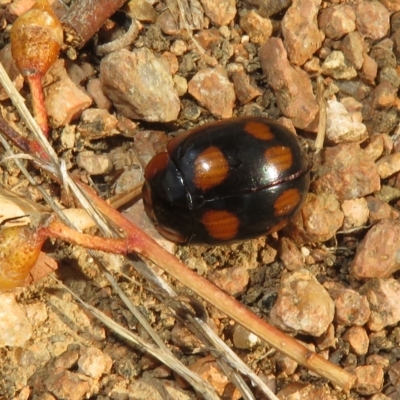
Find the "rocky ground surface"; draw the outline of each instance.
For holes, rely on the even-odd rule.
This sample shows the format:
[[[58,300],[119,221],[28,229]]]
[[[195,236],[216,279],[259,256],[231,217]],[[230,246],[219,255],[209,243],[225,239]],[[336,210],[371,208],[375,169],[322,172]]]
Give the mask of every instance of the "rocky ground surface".
[[[216,332],[281,399],[349,399],[394,400],[400,398],[400,119],[400,2],[396,0],[365,1],[276,0],[167,1],[131,0],[99,31],[96,44],[93,40],[80,50],[65,49],[44,79],[45,103],[50,117],[52,145],[69,170],[76,171],[93,182],[104,197],[124,192],[141,182],[145,165],[168,142],[169,135],[208,122],[236,116],[268,116],[297,132],[312,162],[312,185],[306,203],[289,227],[271,236],[229,246],[209,247],[176,246],[158,239],[188,265],[274,325],[287,332],[334,363],[358,376],[352,392],[343,392],[260,341],[211,306],[207,308]],[[199,396],[167,367],[136,347],[129,346],[95,319],[59,284],[48,276],[33,285],[0,294],[0,399],[36,400],[71,399],[195,399]],[[122,288],[180,360],[204,377],[224,399],[240,399],[240,394],[205,351],[198,352],[199,340],[174,318],[167,306],[147,290],[147,283],[119,256],[105,255],[104,262],[118,276]],[[75,293],[119,323],[147,337],[137,320],[127,311],[84,249],[57,242],[49,242],[44,250],[59,264],[55,276]],[[2,1],[0,5],[0,59],[23,96],[30,101],[29,89],[13,65],[8,43],[11,24],[31,1]],[[40,194],[27,183],[13,163],[1,164],[0,184],[23,196],[41,203]],[[155,233],[139,202],[122,210],[154,237]],[[23,130],[19,117],[4,92],[0,90],[1,112],[11,125]],[[131,21],[135,25],[130,44],[108,53],[101,45],[123,36]],[[47,176],[32,168],[34,179],[56,198],[63,196],[58,186]],[[323,149],[317,153],[316,137],[322,110],[326,110],[326,136]],[[180,293],[185,293],[183,286],[158,271]],[[67,10],[56,1],[53,6],[60,18]],[[134,276],[134,282],[128,282],[120,272]],[[322,86],[323,96],[316,96]]]

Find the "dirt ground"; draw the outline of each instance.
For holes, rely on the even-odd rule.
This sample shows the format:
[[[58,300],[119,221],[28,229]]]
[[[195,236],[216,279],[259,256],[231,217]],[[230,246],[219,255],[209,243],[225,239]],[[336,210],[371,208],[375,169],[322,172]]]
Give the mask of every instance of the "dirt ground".
[[[311,165],[311,188],[303,210],[288,227],[271,235],[227,246],[179,246],[161,239],[145,215],[142,202],[133,200],[118,209],[196,272],[237,299],[259,317],[270,322],[338,366],[358,377],[353,389],[346,393],[258,339],[153,264],[149,266],[184,299],[197,298],[207,312],[211,328],[280,399],[400,399],[400,310],[399,253],[400,143],[399,102],[400,72],[400,6],[397,0],[368,1],[364,0],[222,1],[155,1],[133,0],[116,12],[82,48],[64,45],[58,60],[43,80],[51,129],[49,141],[68,170],[94,186],[101,197],[108,198],[141,184],[146,163],[179,131],[226,118],[244,116],[263,116],[279,121],[297,134]],[[88,250],[57,240],[47,240],[42,249],[57,271],[28,286],[0,294],[0,400],[105,399],[123,400],[196,399],[201,396],[173,370],[98,321],[70,292],[150,343],[149,334],[122,302]],[[126,294],[178,360],[198,373],[224,399],[244,399],[230,379],[216,366],[215,356],[170,308],[169,299],[134,268],[137,259],[102,253],[99,257]],[[0,1],[0,60],[31,108],[31,91],[9,64],[10,29],[24,1]],[[27,180],[11,160],[0,164],[0,186],[41,205],[44,197]],[[49,174],[23,161],[36,182],[62,206],[71,207],[65,190]],[[23,134],[28,131],[10,100],[0,92],[1,117]],[[108,55],[98,52],[98,46],[124,36],[133,20],[140,25],[128,44]],[[322,151],[316,139],[320,127],[327,132]],[[53,6],[61,20],[68,9],[55,2]],[[269,398],[248,382],[255,399]]]

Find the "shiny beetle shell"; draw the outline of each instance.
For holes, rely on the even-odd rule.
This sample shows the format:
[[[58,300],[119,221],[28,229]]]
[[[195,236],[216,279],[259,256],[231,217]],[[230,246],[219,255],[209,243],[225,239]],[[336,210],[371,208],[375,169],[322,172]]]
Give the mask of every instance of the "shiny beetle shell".
[[[296,136],[283,126],[269,119],[260,117],[244,117],[231,119],[205,125],[188,131],[174,138],[168,143],[167,151],[156,155],[146,167],[143,197],[146,212],[162,235],[167,238],[178,243],[209,244],[213,245],[237,242],[271,233],[283,227],[300,208],[307,194],[310,180],[308,162],[301,149]]]

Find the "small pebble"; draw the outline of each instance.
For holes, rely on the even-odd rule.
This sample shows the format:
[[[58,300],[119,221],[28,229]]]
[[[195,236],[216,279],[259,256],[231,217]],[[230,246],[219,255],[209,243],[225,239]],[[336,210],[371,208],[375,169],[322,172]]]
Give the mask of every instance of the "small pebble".
[[[212,386],[219,396],[220,396],[230,390],[230,394],[231,398],[235,399],[239,399],[240,397],[238,390],[234,388],[233,384],[229,380],[227,376],[223,374],[214,358],[211,356],[207,356],[200,359],[193,364],[188,367],[197,374]]]
[[[201,70],[195,74],[188,84],[188,91],[201,105],[209,110],[211,114],[218,118],[230,118],[233,114],[233,108],[236,96],[234,90],[233,85],[229,80],[223,68],[218,67],[216,68],[208,68]]]
[[[370,330],[376,332],[382,331],[385,327],[397,324],[400,320],[400,284],[397,280],[390,278],[385,279],[372,279],[362,286],[360,290],[360,293],[366,296],[370,304],[371,310],[370,318],[367,325]]]
[[[341,204],[341,208],[344,214],[343,230],[350,230],[354,228],[362,227],[366,225],[369,217],[369,211],[367,201],[363,198],[356,199],[346,200]]]
[[[261,17],[255,10],[250,10],[246,12],[241,16],[239,24],[243,31],[248,34],[251,42],[260,45],[264,43],[271,35],[273,30],[271,20],[266,18]]]
[[[352,275],[357,279],[362,280],[368,278],[387,278],[400,269],[400,221],[396,220],[385,219],[371,227],[362,241],[358,246],[355,256],[351,264],[350,270]]]
[[[336,100],[328,100],[326,110],[327,116],[326,137],[334,143],[349,142],[356,142],[360,143],[369,137],[366,126],[362,123],[354,121],[344,105]]]
[[[357,72],[350,62],[346,59],[342,51],[336,50],[331,53],[325,60],[322,64],[321,69],[322,67],[322,74],[333,77],[335,79],[341,79],[348,80],[357,77]]]
[[[379,366],[370,366],[365,366],[357,367],[354,372],[355,372],[357,378],[355,383],[354,388],[357,392],[363,395],[371,395],[381,390],[383,386],[384,373],[382,368]]]
[[[274,325],[284,330],[299,332],[307,335],[318,336],[322,335],[327,329],[334,317],[334,303],[327,292],[323,287],[308,270],[302,269],[295,272],[286,274],[282,278],[277,301],[271,311],[270,318],[270,322]]]
[[[363,35],[374,40],[382,39],[389,32],[390,26],[390,13],[380,1],[364,2],[357,3],[354,8],[356,16],[356,23],[358,31]]]
[[[91,347],[84,350],[78,361],[78,371],[83,373],[86,375],[95,379],[99,379],[102,375],[110,372],[112,365],[112,361],[111,357],[105,354],[101,350]]]
[[[241,349],[250,349],[254,347],[255,345],[259,343],[259,341],[258,337],[248,330],[240,325],[235,325],[234,331],[233,334],[233,343],[236,348]]]
[[[76,161],[78,166],[84,169],[90,175],[101,175],[109,173],[113,168],[111,160],[108,154],[97,154],[92,151],[83,151],[78,154]]]
[[[318,20],[320,26],[323,31],[327,37],[334,39],[339,39],[346,34],[354,31],[356,27],[355,21],[356,17],[353,9],[350,5],[346,4],[340,4],[324,9],[320,14]]]
[[[348,329],[343,336],[343,340],[349,343],[351,349],[356,355],[361,356],[367,354],[369,346],[369,340],[368,335],[366,331],[363,327],[357,326],[353,326]]]
[[[310,78],[306,72],[298,68],[294,68],[288,60],[288,54],[281,39],[277,38],[270,38],[260,47],[259,54],[262,69],[267,78],[268,83],[273,90],[276,97],[276,101],[285,117],[290,118],[296,128],[308,130],[315,132],[317,128],[316,118],[319,110],[313,91]],[[303,42],[301,48],[306,47]]]
[[[124,50],[115,51],[102,59],[100,66],[100,79],[104,93],[112,100],[114,105],[121,114],[129,118],[142,119],[151,122],[167,122],[176,120],[180,110],[180,103],[178,95],[175,89],[169,65],[165,60],[156,57],[149,49],[136,49],[131,52]]]
[[[15,294],[11,292],[9,293],[0,293],[0,348],[5,347],[23,347],[32,336],[33,332],[31,323],[28,319],[24,307],[18,304],[15,298]]]
[[[312,56],[321,46],[324,36],[323,32],[319,30],[317,22],[317,17],[321,0],[312,0],[308,1],[300,0],[293,0],[291,5],[285,14],[282,20],[282,33],[284,40],[285,47],[287,50],[289,60],[296,65],[303,65],[307,60],[311,59]]]

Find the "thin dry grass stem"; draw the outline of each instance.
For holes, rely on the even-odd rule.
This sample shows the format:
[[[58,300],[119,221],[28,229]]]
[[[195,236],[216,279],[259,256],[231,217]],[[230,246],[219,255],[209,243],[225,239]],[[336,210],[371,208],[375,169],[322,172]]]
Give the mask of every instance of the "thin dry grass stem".
[[[113,208],[117,209],[129,203],[134,200],[139,198],[141,195],[143,182],[139,184],[127,192],[121,193],[109,198],[107,202],[113,206]]]
[[[90,252],[98,266],[106,277],[115,291],[119,296],[122,301],[135,317],[142,325],[153,340],[160,348],[167,352],[170,352],[164,342],[155,331],[147,321],[147,320],[141,313],[138,308],[135,306],[121,289],[111,273],[100,263],[98,261],[96,254],[91,251]]]
[[[274,327],[259,318],[240,303],[219,289],[206,279],[198,275],[174,256],[159,246],[156,242],[141,231],[134,225],[115,210],[110,207],[106,202],[95,196],[92,190],[88,188],[87,194],[100,211],[128,234],[129,246],[135,252],[152,261],[201,297],[274,347],[299,363],[331,381],[340,387],[348,391],[352,386],[355,379],[354,375],[331,363],[315,353],[311,352],[304,346],[292,338],[284,334]],[[85,188],[82,183],[77,182],[80,187]]]
[[[237,385],[242,394],[244,399],[254,399],[249,388],[241,377],[235,371],[239,371],[246,376],[266,394],[272,400],[277,399],[266,384],[252,371],[246,366],[243,362],[216,334],[205,322],[197,318],[188,317],[186,321],[186,326],[194,332],[208,347],[223,371],[229,376],[233,383]],[[155,292],[174,310],[182,310],[182,306],[179,302],[170,300],[177,294],[164,281],[142,262],[135,262],[135,267],[146,280],[155,284],[157,288]],[[139,316],[137,310],[121,290],[110,273],[99,262],[98,265],[117,293],[125,304],[133,313],[141,323],[144,318]],[[37,212],[41,213],[50,211],[36,204],[30,204],[26,198],[15,216],[20,216]],[[87,236],[82,239],[80,235],[74,230],[69,230],[70,234],[80,243],[85,245],[85,240],[90,241],[90,245],[98,246],[97,241],[93,240],[92,236]],[[148,323],[143,325],[155,342],[162,348],[162,342],[152,329],[147,329]],[[15,204],[19,198],[11,192],[2,190],[7,197],[11,196],[11,203]],[[27,177],[30,182],[34,185],[35,181],[21,164],[21,170]],[[110,239],[99,238],[104,250],[108,249],[103,246],[110,246]],[[50,204],[54,201],[49,197],[43,189],[39,186],[38,188]],[[124,253],[126,250],[126,243],[123,239],[120,243],[119,251]],[[9,152],[11,150],[7,143],[1,135],[0,140]],[[62,227],[60,232],[60,238],[65,239],[65,235],[66,227]],[[98,260],[95,252],[89,251],[94,260],[98,263]],[[74,210],[62,210],[61,218],[67,213]],[[59,226],[59,222],[55,222],[54,225]],[[117,250],[114,245],[110,249]],[[57,236],[53,231],[52,236]],[[25,224],[30,222],[24,221]]]
[[[219,398],[210,386],[195,374],[182,365],[171,353],[157,334],[140,314],[118,286],[114,280],[109,278],[112,276],[107,272],[106,276],[126,305],[133,313],[153,339],[158,344],[159,349],[149,353],[157,357],[172,369],[177,371],[183,377],[200,393],[204,393],[206,399],[217,399]],[[71,221],[64,214],[65,210],[60,210],[55,203],[40,186],[36,186],[36,183],[29,173],[24,167],[20,160],[16,159],[13,162],[16,162],[21,171],[26,177],[30,183],[38,189],[62,221],[64,221],[67,225],[71,225]],[[58,227],[62,226],[61,230],[67,230],[74,237],[80,238],[83,243],[88,245],[88,241],[100,248],[104,246],[110,250],[109,246],[110,242],[108,239],[94,237],[81,234],[74,229],[70,228],[55,221],[54,224]],[[34,212],[39,214],[49,210],[42,210],[39,205],[33,204],[29,212],[31,223]],[[6,149],[7,155],[13,154],[12,150],[5,139],[0,134],[0,141]],[[126,244],[124,240],[120,240],[120,253],[126,254]],[[118,333],[122,328],[115,329],[116,323],[106,325]],[[28,210],[30,205],[24,203],[22,209],[22,215],[24,215],[24,210]],[[98,262],[96,255],[92,250],[90,255]],[[41,230],[42,234],[48,235],[48,232],[45,228]],[[106,271],[102,265],[102,272]]]
[[[110,251],[122,254],[133,252],[143,256],[156,264],[196,293],[240,324],[263,339],[269,344],[295,360],[299,363],[331,381],[346,390],[350,389],[355,379],[353,375],[326,360],[317,354],[310,351],[294,339],[284,334],[249,311],[240,303],[216,287],[209,281],[198,275],[175,257],[156,244],[153,240],[138,229],[104,201],[97,197],[90,188],[86,188],[87,192],[92,201],[97,207],[102,212],[116,224],[120,226],[128,235],[127,240],[121,239],[108,240],[100,237],[94,238],[88,235],[78,234],[72,230],[66,229],[59,223],[55,221],[46,228],[50,236],[63,239],[69,242],[105,251]],[[78,183],[80,187],[84,188],[83,183]]]
[[[97,209],[117,226],[126,233],[128,239],[109,239],[85,235],[65,226],[58,221],[54,221],[46,228],[48,234],[80,245],[86,244],[88,248],[93,248],[125,254],[129,252],[134,252],[153,262],[163,269],[208,302],[216,307],[238,323],[257,335],[271,345],[298,362],[300,364],[312,370],[347,391],[353,386],[354,376],[309,350],[292,338],[284,334],[256,316],[240,303],[231,297],[204,278],[198,275],[174,256],[162,248],[152,239],[127,220],[117,211],[100,198],[89,188],[80,182],[75,182],[67,175],[67,183],[77,196],[81,194],[84,209],[91,209],[95,216]],[[56,172],[61,170],[55,154],[30,114],[23,111],[22,114],[28,125],[33,127],[51,160],[55,165]],[[10,97],[14,97],[22,110],[26,109],[25,105],[21,99],[13,93]],[[102,229],[107,232],[112,232],[102,218],[96,218],[102,222]],[[4,69],[0,65],[0,79]],[[62,178],[60,172],[57,177]]]
[[[75,294],[66,286],[56,278],[52,277],[55,281],[67,291],[86,309],[106,326],[111,330],[129,342],[143,349],[170,367],[174,371],[187,380],[205,399],[212,400],[218,400],[220,398],[212,387],[198,376],[198,375],[189,369],[183,364],[163,345],[162,347],[158,347],[153,344],[148,342],[134,333],[118,324],[106,315],[94,307],[83,301],[80,297]],[[147,329],[152,329],[145,320],[141,320],[147,325]]]
[[[185,29],[191,40],[197,48],[200,54],[202,55],[206,54],[204,49],[194,37],[192,32],[193,30],[188,21],[188,17],[187,14],[191,11],[190,7],[185,7],[187,8],[187,12],[185,12],[185,8],[183,5],[181,0],[176,0],[177,5],[179,9],[180,16],[180,20],[181,24]]]
[[[213,350],[210,351],[219,365],[222,371],[226,374],[239,390],[245,400],[255,400],[253,394],[241,375],[237,371],[241,372],[248,377],[267,395],[269,400],[277,400],[277,398],[264,382],[240,360],[238,356],[228,347],[208,325],[207,323],[197,318],[191,318],[187,309],[187,317],[183,322],[203,343]],[[159,345],[160,349],[164,348],[169,351],[161,340],[137,309],[119,287],[113,276],[101,265],[98,266],[106,276],[116,292],[127,307],[137,319],[141,322],[144,327],[156,343]],[[149,291],[170,307],[177,318],[183,308],[181,303],[173,299],[177,298],[172,288],[161,294],[161,288],[159,285],[155,291],[149,288]],[[136,268],[138,263],[134,263]]]
[[[87,200],[82,192],[78,189],[73,180],[69,175],[62,172],[61,164],[54,150],[49,143],[47,139],[26,106],[24,100],[16,90],[12,82],[8,76],[2,64],[0,62],[0,82],[32,134],[41,147],[40,156],[44,158],[44,160],[37,160],[37,163],[50,172],[62,184],[64,188],[69,188],[78,200],[82,207],[84,209],[88,212],[90,216],[103,231],[110,232],[108,225],[105,221],[93,207],[91,203]]]
[[[90,255],[96,262],[126,306],[133,314],[147,331],[159,348],[158,352],[153,354],[172,369],[180,371],[181,376],[185,378],[200,393],[206,392],[206,398],[213,399],[217,398],[214,392],[210,392],[210,387],[200,379],[193,380],[192,371],[188,377],[186,368],[182,369],[178,360],[172,354],[158,335],[147,322],[137,309],[122,291],[112,276],[99,261],[95,252],[89,250]],[[18,201],[22,201],[21,207],[17,210],[17,214],[13,213],[16,217],[25,215],[29,212],[31,223],[34,214],[43,215],[43,213],[48,213],[49,210],[36,204],[31,204],[27,199],[20,199],[13,193],[2,189],[2,206],[4,206],[4,196],[10,197],[10,206],[15,205]],[[56,204],[39,185],[37,188],[53,207],[53,211]],[[35,182],[21,163],[19,167],[24,174],[34,186]],[[0,141],[5,147],[7,152],[11,154],[11,150],[8,144],[0,134]],[[99,243],[106,243],[99,246],[109,246],[110,239],[99,238]],[[92,236],[84,235],[82,236],[87,239],[97,247],[97,242]],[[76,230],[71,229],[69,232],[79,240],[81,237]],[[121,239],[121,253],[125,253],[125,241]],[[60,217],[66,219],[64,212],[70,210],[57,210],[61,212]],[[41,233],[47,235],[47,230],[42,228]],[[116,326],[115,323],[111,326],[107,325],[112,329]],[[70,229],[65,226],[61,229]],[[60,223],[54,222],[58,227]],[[20,221],[26,223],[30,221]],[[13,161],[19,162],[18,159]],[[70,223],[67,218],[66,222]],[[119,333],[117,329],[116,333]]]
[[[66,225],[61,227],[57,220],[52,224],[53,228],[57,225],[63,233],[59,236],[65,240],[65,232],[68,231],[73,239],[80,238],[80,243],[88,247],[92,246],[106,250],[116,250],[115,241],[111,241],[113,247],[109,249],[110,240],[102,238],[93,239],[93,237],[84,235],[80,236],[76,230],[67,228],[67,226],[73,226],[68,216],[72,210],[60,210],[51,197],[39,186],[37,186],[34,180],[19,160],[15,160],[20,168],[31,184],[37,188],[42,194],[44,198],[51,206],[58,216]],[[148,268],[141,267],[142,272],[146,270],[145,276],[151,282],[156,283],[159,289],[163,290],[169,294],[175,295],[172,289],[161,279],[157,276]],[[121,298],[130,310],[133,311],[134,306],[119,288],[115,281],[101,263],[99,263],[103,272]],[[233,377],[235,372],[229,365],[224,362],[225,358],[232,360],[235,355],[232,350],[227,347],[224,356],[217,361],[221,364],[221,368],[227,372],[228,376]],[[62,165],[57,164],[56,168],[52,167],[53,163],[47,162],[42,165],[46,170],[52,170],[53,175],[57,176],[56,170],[62,177],[63,182],[70,179]],[[251,391],[240,377],[236,377],[234,380],[243,394],[243,398],[251,400],[255,397],[249,395]],[[148,329],[149,324],[144,324],[145,328],[162,349],[161,343],[163,343],[156,333],[152,329]],[[11,133],[7,132],[9,136],[13,137],[17,145],[23,147],[26,143],[22,141],[17,133],[11,129]],[[257,376],[251,371],[246,369],[245,365],[242,361],[240,370],[245,371],[253,382],[257,382]],[[125,254],[127,250],[125,241],[120,241],[116,240],[119,245],[119,252]],[[6,149],[8,154],[12,154],[11,148],[1,135],[0,139]],[[267,395],[270,390],[260,381],[260,387]],[[74,191],[78,199],[82,197],[79,189]],[[215,337],[214,341],[218,338],[216,334],[210,330],[210,334]],[[90,252],[94,259],[98,260],[94,252]],[[135,311],[134,313],[138,320],[143,320],[143,318],[139,317]],[[46,160],[51,158],[47,154],[43,152]],[[32,151],[32,147],[27,146],[26,151]],[[203,392],[202,388],[198,386],[196,390]],[[37,133],[40,137],[42,133],[40,128]],[[117,203],[122,199],[111,199]],[[108,235],[112,233],[112,230],[107,230]],[[9,129],[9,125],[5,125],[5,130]],[[71,187],[74,188],[76,184],[72,183]],[[40,159],[35,163],[40,164]],[[135,196],[139,193],[136,189]],[[52,235],[57,236],[53,231]],[[197,381],[191,383],[195,385]],[[274,397],[269,396],[269,398],[274,399]],[[82,200],[86,201],[85,196]],[[38,153],[35,147],[35,153]],[[186,379],[190,382],[192,380]]]
[[[146,277],[147,282],[157,282],[157,289],[154,290],[150,287],[145,287],[145,290],[149,291],[163,303],[167,305],[175,316],[194,334],[206,345],[206,351],[211,353],[220,367],[242,394],[244,400],[255,399],[249,387],[242,377],[238,372],[249,378],[253,385],[258,386],[260,390],[271,400],[277,400],[277,398],[266,384],[236,355],[232,349],[225,344],[206,322],[189,314],[192,312],[182,304],[181,298],[177,296],[173,289],[164,281],[159,282],[160,277],[153,272],[142,260],[134,261],[134,267],[142,276]],[[132,278],[121,273],[127,280],[132,282]],[[182,319],[182,314],[186,315]]]
[[[169,285],[163,281],[163,285],[159,285],[155,291],[150,287],[145,287],[146,290],[151,293],[170,308],[175,316],[179,320],[206,345],[206,348],[215,359],[220,367],[241,392],[244,399],[253,399],[254,397],[250,389],[238,372],[249,378],[253,385],[258,387],[270,400],[276,400],[278,399],[271,390],[234,352],[230,347],[226,345],[218,335],[212,330],[207,321],[193,315],[193,311],[184,306],[187,301],[182,301],[182,297],[177,295]],[[141,260],[134,262],[135,269],[140,272],[141,276],[146,276],[147,282],[152,282],[160,278]],[[128,281],[133,282],[129,276],[122,274]],[[190,298],[191,302],[196,299]]]
[[[326,110],[326,97],[325,99],[326,94],[324,82],[322,76],[317,76],[317,91],[316,95],[319,106],[319,122],[317,136],[315,142],[315,153],[318,154],[323,148],[326,132],[327,115]]]
[[[177,318],[188,326],[191,331],[205,343],[208,343],[209,351],[217,361],[226,374],[234,381],[236,386],[241,388],[241,391],[246,397],[248,388],[243,379],[236,371],[246,376],[252,381],[253,385],[259,388],[272,400],[279,400],[268,386],[241,360],[211,328],[207,323],[207,319],[200,315],[196,315],[188,309],[183,309],[181,302],[174,306],[173,303],[177,301],[173,299],[166,303],[172,308],[177,311]],[[224,369],[226,364],[224,360],[229,361],[229,370]],[[196,309],[200,306],[196,304],[192,309]],[[197,303],[195,299],[188,300]],[[205,314],[205,311],[200,314]]]
[[[235,368],[239,371],[245,376],[249,377],[254,385],[261,389],[268,397],[268,399],[274,400],[278,400],[278,398],[261,378],[250,369],[235,353],[231,351],[229,352],[230,348],[226,344],[221,338],[214,334],[209,325],[195,318],[195,320],[199,323],[203,330],[208,336],[213,338],[212,346],[215,348],[217,353],[224,356],[229,353],[232,356],[229,360],[231,366]],[[214,356],[217,357],[217,354]]]
[[[25,224],[32,223],[32,216],[36,213],[49,213],[52,209],[62,221],[67,220],[53,200],[42,187],[37,185],[35,180],[29,173],[20,159],[14,157],[13,161],[17,166],[21,172],[33,187],[37,188],[43,197],[50,206],[51,210],[44,207],[38,204],[31,204],[30,200],[26,199],[22,199],[13,193],[1,188],[1,196],[2,206],[3,208],[8,198],[10,203],[18,206],[18,203],[22,202],[21,206],[9,216],[13,218],[18,218],[20,222],[26,221]],[[4,160],[14,156],[14,153],[6,140],[0,133],[0,142],[6,151],[6,156],[0,161],[4,162]],[[0,132],[2,129],[2,120],[0,117]],[[23,215],[25,219],[20,219]],[[0,222],[3,223],[0,218]]]
[[[48,154],[50,160],[58,165],[57,155],[53,149],[50,145],[36,121],[31,114],[26,106],[25,101],[15,88],[12,82],[8,76],[2,64],[0,62],[0,81],[6,92],[10,98],[13,104],[17,109],[20,115],[25,122],[28,128],[34,135],[37,140],[43,149],[44,152]]]

